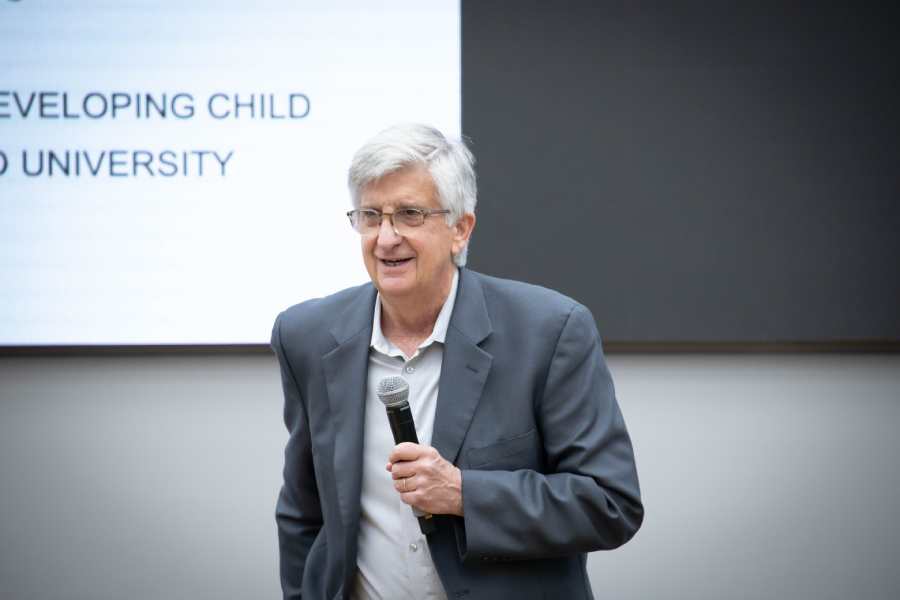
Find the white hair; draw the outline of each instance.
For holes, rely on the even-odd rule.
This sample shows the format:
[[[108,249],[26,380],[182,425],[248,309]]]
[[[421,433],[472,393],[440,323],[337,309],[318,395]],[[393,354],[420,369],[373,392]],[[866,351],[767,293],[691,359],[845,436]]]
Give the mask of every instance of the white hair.
[[[452,226],[465,214],[474,213],[477,200],[477,189],[473,155],[461,140],[449,140],[436,128],[425,124],[398,124],[379,133],[365,143],[354,155],[348,173],[348,183],[354,208],[359,208],[363,188],[388,174],[419,164],[427,169],[437,190],[441,206],[451,212],[447,216],[447,223]],[[468,244],[453,259],[458,266],[465,266]]]

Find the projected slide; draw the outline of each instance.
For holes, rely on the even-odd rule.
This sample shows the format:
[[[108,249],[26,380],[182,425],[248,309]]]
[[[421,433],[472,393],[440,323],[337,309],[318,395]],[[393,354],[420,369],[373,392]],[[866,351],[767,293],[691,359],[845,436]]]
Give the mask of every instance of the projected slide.
[[[403,121],[425,121],[456,137],[460,132],[459,1],[168,1],[164,0],[80,1],[0,0],[0,345],[137,345],[267,343],[274,316],[288,305],[366,281],[357,238],[343,215],[350,207],[345,174],[353,152],[367,138],[386,126]]]

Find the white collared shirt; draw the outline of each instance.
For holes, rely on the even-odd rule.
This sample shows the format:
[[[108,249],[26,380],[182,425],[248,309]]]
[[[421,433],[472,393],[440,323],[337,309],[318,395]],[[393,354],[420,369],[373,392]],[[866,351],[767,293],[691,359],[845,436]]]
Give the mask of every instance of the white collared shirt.
[[[420,444],[430,445],[432,436],[446,333],[455,302],[459,274],[457,269],[454,274],[450,292],[436,320],[432,333],[421,343],[413,356],[408,357],[384,336],[381,326],[381,297],[376,297],[368,367],[365,414],[360,526],[358,538],[357,572],[352,596],[354,600],[434,599],[445,600],[446,596],[431,557],[427,542],[410,507],[402,502],[394,487],[391,475],[385,468],[391,451],[395,445],[384,407],[376,395],[377,384],[385,377],[400,375],[406,379],[410,387],[409,402]]]

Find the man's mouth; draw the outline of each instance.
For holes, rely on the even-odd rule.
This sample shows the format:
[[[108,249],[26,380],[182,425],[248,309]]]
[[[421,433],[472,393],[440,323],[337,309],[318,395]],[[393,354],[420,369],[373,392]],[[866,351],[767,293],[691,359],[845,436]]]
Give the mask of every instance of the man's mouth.
[[[392,267],[399,266],[408,262],[412,260],[412,256],[408,258],[398,259],[393,260],[383,259],[379,259],[387,266]]]

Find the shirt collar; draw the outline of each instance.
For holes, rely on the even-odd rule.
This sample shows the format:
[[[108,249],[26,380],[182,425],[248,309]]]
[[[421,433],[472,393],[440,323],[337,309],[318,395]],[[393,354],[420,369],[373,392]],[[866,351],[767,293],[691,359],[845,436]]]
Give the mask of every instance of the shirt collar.
[[[459,276],[459,269],[455,268],[453,274],[451,288],[443,306],[437,317],[431,334],[419,345],[418,349],[423,350],[435,342],[444,343],[451,316],[454,308]],[[370,347],[383,354],[390,356],[402,356],[402,352],[384,336],[381,326],[381,296],[378,292],[375,302],[372,333]]]

